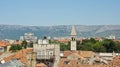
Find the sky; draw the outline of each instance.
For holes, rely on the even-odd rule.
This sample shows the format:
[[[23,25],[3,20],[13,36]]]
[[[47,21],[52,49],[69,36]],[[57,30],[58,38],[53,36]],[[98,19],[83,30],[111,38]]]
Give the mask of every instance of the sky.
[[[120,25],[120,0],[0,0],[0,24],[18,25],[22,25],[39,26],[43,26],[60,25]]]

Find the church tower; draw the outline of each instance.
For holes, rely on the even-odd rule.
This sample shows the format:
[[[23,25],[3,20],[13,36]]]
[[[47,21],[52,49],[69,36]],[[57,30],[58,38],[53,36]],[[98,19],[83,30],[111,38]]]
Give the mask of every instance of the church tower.
[[[71,35],[71,50],[76,50],[76,34],[77,36],[76,30],[74,25],[72,26]]]

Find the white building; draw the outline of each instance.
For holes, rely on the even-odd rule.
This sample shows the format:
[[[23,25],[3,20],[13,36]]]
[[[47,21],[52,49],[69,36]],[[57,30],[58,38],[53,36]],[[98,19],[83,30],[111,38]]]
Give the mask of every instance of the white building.
[[[108,38],[109,39],[116,39],[115,35],[111,34]]]
[[[108,61],[113,60],[113,59],[116,55],[114,52],[112,53],[99,53],[98,56],[103,59]]]
[[[37,37],[33,35],[35,34],[33,33],[25,33],[24,36],[20,36],[20,40],[23,40],[21,41],[26,40],[28,42],[37,42]]]

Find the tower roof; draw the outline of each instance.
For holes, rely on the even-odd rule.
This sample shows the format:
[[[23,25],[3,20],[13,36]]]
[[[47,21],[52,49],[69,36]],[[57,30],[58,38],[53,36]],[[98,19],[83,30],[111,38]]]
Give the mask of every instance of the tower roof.
[[[71,34],[72,36],[76,36],[77,35],[76,30],[74,24],[72,27]]]

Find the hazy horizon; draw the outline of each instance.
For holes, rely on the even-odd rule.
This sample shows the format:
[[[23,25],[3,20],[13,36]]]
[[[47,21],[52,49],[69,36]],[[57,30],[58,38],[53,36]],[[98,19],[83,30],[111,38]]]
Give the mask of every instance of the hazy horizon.
[[[1,25],[11,25],[12,27],[12,25],[25,26],[67,26],[78,25],[82,25],[80,24],[76,24],[66,25],[68,24],[64,25],[26,25],[14,24],[0,24]],[[103,25],[104,24],[99,25],[101,24],[97,25],[98,24],[94,25],[96,24],[92,25],[85,25],[85,24],[82,26],[95,26],[93,25],[98,26],[111,25],[120,25],[120,24],[105,24]]]

